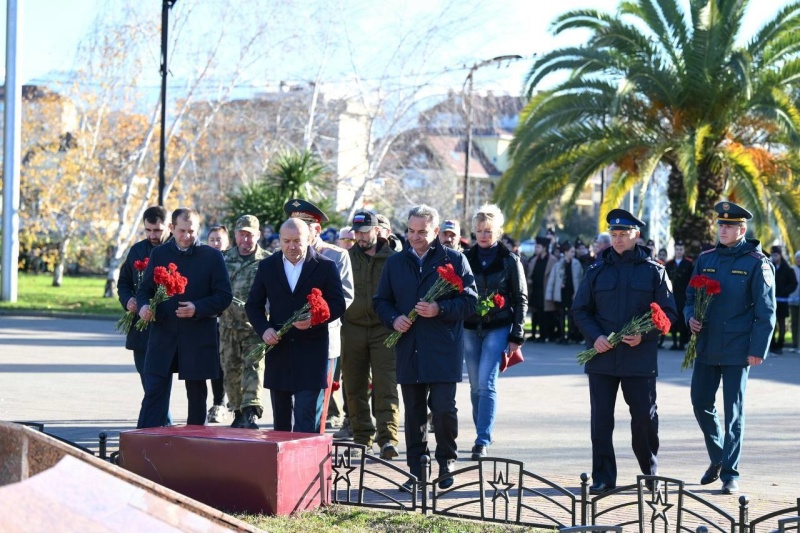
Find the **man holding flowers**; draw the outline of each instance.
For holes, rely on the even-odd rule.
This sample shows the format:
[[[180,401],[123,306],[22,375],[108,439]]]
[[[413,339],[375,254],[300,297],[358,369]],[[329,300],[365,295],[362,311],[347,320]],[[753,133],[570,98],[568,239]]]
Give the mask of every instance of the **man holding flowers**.
[[[643,475],[655,475],[658,471],[657,453],[659,446],[656,389],[658,340],[661,333],[657,328],[645,333],[623,335],[619,343],[613,342],[620,331],[635,318],[652,309],[650,304],[657,304],[671,323],[678,319],[670,282],[663,266],[653,260],[646,249],[636,244],[643,222],[624,209],[613,209],[607,215],[611,244],[590,267],[574,298],[573,309],[575,323],[597,354],[586,362],[585,371],[588,376],[591,407],[591,432],[593,460],[591,494],[601,494],[616,487],[617,468],[613,444],[614,415],[617,393],[620,387],[631,414],[632,447]]]
[[[256,334],[268,345],[265,356],[264,387],[270,390],[275,430],[318,433],[324,424],[322,399],[328,384],[329,322],[339,319],[346,310],[341,278],[335,262],[316,252],[310,244],[311,232],[307,223],[298,218],[289,218],[279,229],[281,251],[261,260],[244,308]],[[309,300],[312,289],[319,289],[329,309],[329,317],[325,322],[315,323],[309,318],[293,321],[290,328],[281,336],[281,330]],[[269,308],[268,316],[264,311]]]
[[[691,386],[691,398],[695,416],[703,434],[711,463],[701,479],[703,485],[722,479],[722,494],[738,493],[739,464],[743,437],[744,419],[743,405],[750,366],[760,365],[767,354],[776,320],[774,268],[768,257],[762,253],[759,240],[745,239],[750,212],[731,202],[719,202],[716,207],[719,241],[715,247],[701,254],[695,262],[694,277],[704,276],[719,283],[719,291],[710,302],[701,322],[698,307],[699,287],[689,284],[684,314],[691,332],[696,336],[696,354]],[[714,401],[721,380],[723,384],[724,428],[720,423]]]
[[[203,425],[206,420],[207,379],[217,378],[219,374],[219,354],[217,348],[217,317],[232,302],[232,294],[228,275],[221,252],[198,241],[199,214],[191,208],[180,208],[173,211],[169,227],[175,239],[153,250],[136,296],[140,319],[148,322],[149,337],[144,368],[145,395],[141,407],[137,428],[163,426],[169,405],[173,373],[177,371],[180,379],[185,381],[188,403],[187,425]],[[181,282],[179,287],[168,287],[167,298],[159,303],[155,312],[150,307],[159,288],[154,272],[157,266],[171,273],[179,272],[181,276],[173,278]]]
[[[437,237],[439,230],[439,213],[428,205],[419,205],[410,209],[407,225],[408,246],[401,252],[393,255],[386,260],[373,302],[376,312],[382,323],[400,335],[395,346],[397,381],[400,385],[405,409],[405,437],[408,465],[412,474],[419,477],[421,473],[420,458],[428,453],[427,406],[431,409],[437,445],[435,453],[440,477],[452,472],[457,455],[458,420],[455,402],[456,384],[461,381],[464,352],[464,320],[477,310],[477,295],[474,277],[466,257],[460,252],[444,247]],[[431,289],[441,286],[444,278],[454,287],[430,302],[426,297]],[[440,480],[439,487],[445,490],[454,484],[451,475]]]

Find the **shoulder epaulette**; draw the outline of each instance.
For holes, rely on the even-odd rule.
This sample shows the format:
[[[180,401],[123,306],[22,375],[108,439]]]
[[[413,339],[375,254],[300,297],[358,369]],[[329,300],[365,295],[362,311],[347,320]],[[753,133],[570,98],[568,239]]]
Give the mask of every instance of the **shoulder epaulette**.
[[[767,258],[767,256],[761,252],[760,252],[756,250],[749,252],[748,255],[750,255],[755,258],[759,260],[763,260]]]
[[[712,253],[716,251],[716,247],[712,248],[711,248],[700,253],[700,256],[710,253]]]

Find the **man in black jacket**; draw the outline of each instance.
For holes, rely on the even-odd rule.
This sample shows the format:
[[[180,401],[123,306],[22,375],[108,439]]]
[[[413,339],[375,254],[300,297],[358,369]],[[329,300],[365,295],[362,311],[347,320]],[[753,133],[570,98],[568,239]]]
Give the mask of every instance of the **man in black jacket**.
[[[798,283],[791,265],[782,257],[782,250],[780,246],[773,246],[771,249],[771,260],[775,268],[776,323],[776,327],[771,344],[770,351],[776,354],[782,354],[785,340],[786,330],[786,320],[789,315],[789,296],[797,287]]]
[[[386,260],[373,302],[377,315],[385,326],[402,334],[395,347],[397,380],[401,387],[405,411],[405,436],[408,465],[412,474],[419,477],[421,473],[420,458],[427,453],[427,405],[431,408],[437,445],[435,455],[439,466],[440,488],[445,489],[453,485],[454,478],[445,476],[453,470],[457,454],[458,419],[455,402],[456,386],[462,379],[463,355],[463,320],[476,312],[477,295],[473,273],[463,253],[442,246],[438,239],[439,215],[434,208],[421,204],[411,209],[408,218],[408,247],[402,252],[393,255]],[[463,282],[463,292],[453,290],[431,303],[422,301],[438,278],[437,268],[450,265]],[[418,315],[414,322],[408,317],[413,309]]]
[[[673,324],[678,320],[670,283],[663,266],[651,259],[646,248],[635,244],[644,223],[625,210],[613,209],[607,216],[612,244],[589,269],[574,298],[573,309],[575,322],[587,340],[599,353],[584,366],[589,382],[591,406],[591,432],[593,460],[591,494],[601,494],[616,487],[617,468],[613,445],[614,414],[617,392],[620,387],[631,414],[632,447],[642,473],[654,476],[658,471],[657,453],[659,447],[656,393],[657,359],[659,331],[625,336],[616,347],[607,338],[613,332],[618,331],[632,319],[645,313],[654,301],[660,306]]]
[[[684,256],[685,250],[683,241],[675,241],[674,247],[675,257],[666,263],[665,268],[672,284],[672,288],[679,316],[683,317],[683,311],[686,301],[686,290],[692,276],[693,266],[692,261]],[[670,350],[678,350],[683,351],[688,341],[689,332],[686,323],[682,320],[678,320],[671,329],[672,343]]]
[[[151,206],[144,211],[142,219],[145,237],[131,247],[120,271],[117,287],[119,301],[125,310],[136,314],[133,325],[138,321],[138,308],[136,296],[143,270],[135,268],[136,263],[143,265],[154,248],[164,243],[169,235],[166,224],[166,209],[161,206]],[[125,348],[133,351],[135,367],[144,389],[144,368],[149,332],[149,328],[142,331],[132,326],[127,334]],[[172,415],[168,410],[165,425],[172,425]]]

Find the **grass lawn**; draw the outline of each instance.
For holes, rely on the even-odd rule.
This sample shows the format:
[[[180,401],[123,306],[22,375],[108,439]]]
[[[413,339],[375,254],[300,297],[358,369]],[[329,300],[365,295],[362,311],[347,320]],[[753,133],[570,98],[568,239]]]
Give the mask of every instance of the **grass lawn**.
[[[539,532],[553,532],[549,529],[533,529],[500,524],[484,523],[476,521],[460,520],[431,515],[426,516],[416,512],[385,512],[350,506],[333,505],[320,510],[303,512],[287,517],[269,517],[261,515],[235,515],[240,519],[263,530],[276,533],[307,533],[311,531],[341,531],[365,533],[384,532],[414,532],[419,531],[443,533],[491,533],[528,531]]]
[[[17,302],[0,301],[0,310],[21,310],[98,315],[121,316],[124,312],[116,298],[103,298],[105,283],[105,277],[70,277],[64,276],[62,287],[52,287],[52,274],[35,274],[19,273],[18,280],[18,295]]]

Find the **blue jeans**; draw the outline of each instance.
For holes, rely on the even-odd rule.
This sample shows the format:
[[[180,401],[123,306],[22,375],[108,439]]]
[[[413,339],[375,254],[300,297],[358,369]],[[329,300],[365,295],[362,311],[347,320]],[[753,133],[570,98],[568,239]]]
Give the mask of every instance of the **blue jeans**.
[[[486,331],[479,335],[478,330],[464,330],[464,345],[465,361],[469,378],[473,420],[478,434],[474,444],[488,446],[492,441],[492,433],[497,410],[497,394],[496,390],[502,353],[508,345],[508,328],[502,327]]]

